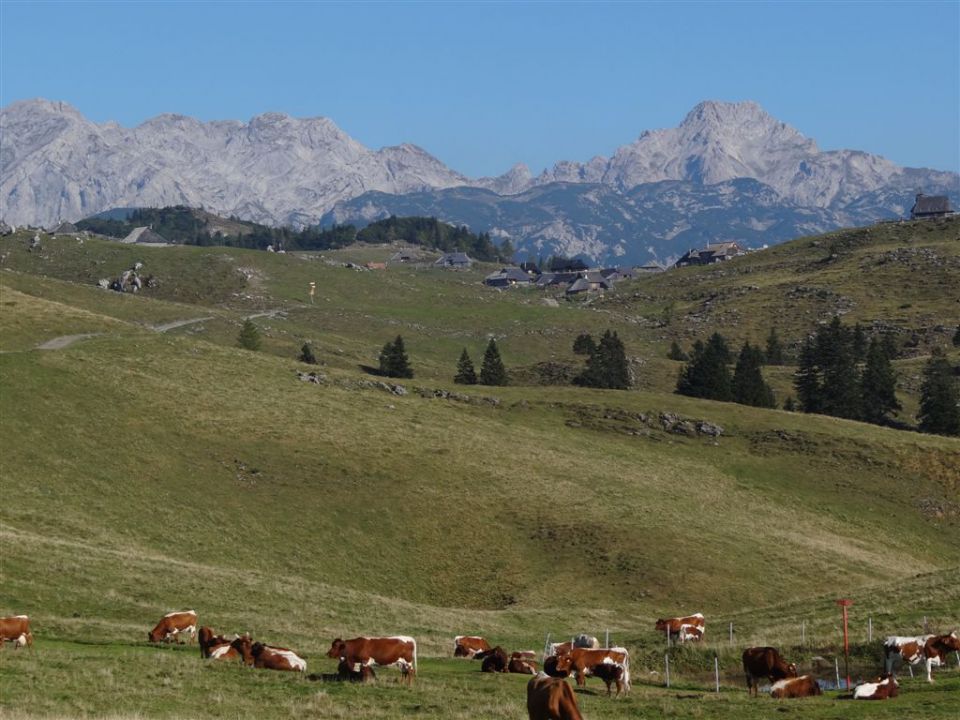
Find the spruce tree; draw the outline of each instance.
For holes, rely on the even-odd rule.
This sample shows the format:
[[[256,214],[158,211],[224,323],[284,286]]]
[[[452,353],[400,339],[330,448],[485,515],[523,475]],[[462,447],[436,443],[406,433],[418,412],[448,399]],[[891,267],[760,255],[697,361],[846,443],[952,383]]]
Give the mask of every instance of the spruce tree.
[[[732,390],[734,402],[750,406],[771,408],[775,406],[773,392],[769,385],[764,381],[761,370],[763,359],[763,354],[759,347],[750,346],[749,342],[745,342],[740,352],[732,380]]]
[[[413,378],[413,371],[409,363],[402,337],[398,335],[394,341],[385,344],[379,356],[379,366],[380,374],[388,377],[403,378]]]
[[[681,349],[678,343],[674,340],[667,355],[668,359],[679,361],[685,361],[689,360],[689,356]]]
[[[478,380],[473,363],[468,354],[466,348],[464,348],[457,364],[457,372],[454,379],[454,383],[473,385],[477,384]]]
[[[246,319],[239,333],[237,341],[238,346],[245,349],[256,351],[261,348],[261,340],[259,332],[255,324],[250,319]]]
[[[919,428],[924,432],[945,435],[960,435],[960,392],[950,364],[942,350],[935,348],[923,371],[919,420]]]
[[[729,350],[725,338],[718,333],[714,333],[705,344],[700,341],[696,342],[689,362],[680,372],[676,389],[677,393],[695,397],[725,401],[732,400],[731,378],[728,364],[731,360]]]
[[[591,355],[596,349],[596,345],[590,334],[582,333],[578,335],[573,344],[573,353],[581,355]]]
[[[794,386],[801,409],[807,413],[820,413],[823,405],[815,342],[813,338],[808,338],[805,342],[800,353],[798,368],[795,375]]]
[[[481,384],[492,386],[503,386],[508,384],[508,377],[499,352],[495,339],[491,338],[485,351],[484,357],[479,378]]]
[[[787,411],[792,412],[796,411],[797,407],[796,402],[792,396],[788,396],[783,405],[783,410]]]
[[[873,337],[868,348],[865,366],[861,375],[862,414],[865,421],[881,425],[886,419],[889,413],[899,410],[901,406],[896,397],[896,374],[882,342],[878,337]]]
[[[616,331],[607,330],[602,338],[598,347],[598,353],[601,357],[604,368],[604,377],[605,383],[603,387],[614,389],[626,389],[630,387],[630,374],[628,362],[625,353],[625,348]]]
[[[865,361],[868,349],[868,342],[864,330],[860,324],[856,323],[852,332],[851,346],[855,362],[861,362]]]
[[[784,364],[783,349],[775,328],[771,328],[770,332],[766,341],[765,362],[767,365],[780,366]]]
[[[835,316],[829,325],[820,329],[817,335],[816,349],[817,363],[822,373],[821,391],[822,405],[821,412],[832,416],[853,419],[860,419],[862,415],[858,372],[856,362],[854,338],[856,334],[843,326],[839,318]]]

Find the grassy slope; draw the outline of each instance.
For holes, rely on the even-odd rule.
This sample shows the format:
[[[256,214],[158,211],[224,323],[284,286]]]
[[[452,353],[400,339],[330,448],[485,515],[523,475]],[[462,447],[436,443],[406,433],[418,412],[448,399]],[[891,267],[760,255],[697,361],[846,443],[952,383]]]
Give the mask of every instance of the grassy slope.
[[[916,628],[922,614],[944,629],[960,623],[960,591],[941,577],[960,568],[960,530],[956,516],[932,517],[917,509],[925,499],[949,508],[960,492],[958,443],[851,423],[648,393],[606,393],[567,388],[498,388],[499,406],[393,395],[357,386],[356,363],[370,362],[385,331],[416,337],[418,378],[412,385],[446,387],[447,361],[468,338],[480,345],[487,332],[503,333],[518,358],[565,358],[571,334],[598,321],[588,308],[543,306],[536,295],[490,294],[474,285],[478,275],[407,270],[362,274],[312,260],[223,250],[119,248],[118,270],[143,253],[148,269],[167,268],[157,299],[133,298],[29,274],[3,273],[1,328],[2,407],[3,477],[17,479],[20,500],[1,514],[3,554],[0,610],[30,612],[42,637],[114,643],[91,653],[88,669],[143,688],[142,704],[113,708],[67,688],[83,675],[52,674],[43,712],[191,712],[170,693],[155,694],[132,670],[157,656],[129,645],[163,609],[191,604],[218,629],[251,631],[318,656],[332,635],[405,631],[420,636],[425,654],[445,653],[451,634],[478,630],[512,646],[538,646],[543,635],[609,628],[655,668],[658,640],[648,628],[656,614],[696,608],[707,612],[715,632],[734,620],[742,641],[787,643],[802,618],[811,637],[835,644],[833,596],[850,593],[875,619],[877,634]],[[279,306],[289,308],[287,318],[261,320],[271,350],[286,355],[305,337],[320,338],[330,383],[323,387],[296,382],[297,362],[229,348],[242,315]],[[254,689],[243,680],[239,704],[263,692],[281,693],[283,715],[363,707],[365,714],[409,709],[394,692],[380,707],[354,688],[332,688],[319,699],[313,686],[269,677]],[[427,715],[448,715],[445,694],[461,691],[495,716],[515,716],[518,704],[457,665],[440,665],[417,697]],[[186,698],[235,695],[235,675],[208,668],[196,676],[193,657],[160,653]],[[82,253],[64,241],[42,262],[11,247],[7,264],[72,280],[87,256],[118,251],[89,241]],[[662,411],[719,422],[728,432],[717,444],[654,431],[635,415]],[[221,265],[254,268],[261,278],[237,292],[232,269],[214,277],[202,306],[192,305],[189,278]],[[673,701],[651,689],[625,705],[595,705],[597,716],[656,710]],[[106,332],[64,351],[37,353],[24,350],[56,334]],[[201,330],[159,335],[142,326],[200,315],[216,315]],[[311,308],[295,298],[309,277],[321,277],[323,305]],[[36,674],[26,654],[0,664],[3,672]],[[75,647],[43,647],[61,666],[75,656]],[[720,703],[701,712],[742,716],[744,707]],[[9,708],[25,708],[26,695],[1,701]]]

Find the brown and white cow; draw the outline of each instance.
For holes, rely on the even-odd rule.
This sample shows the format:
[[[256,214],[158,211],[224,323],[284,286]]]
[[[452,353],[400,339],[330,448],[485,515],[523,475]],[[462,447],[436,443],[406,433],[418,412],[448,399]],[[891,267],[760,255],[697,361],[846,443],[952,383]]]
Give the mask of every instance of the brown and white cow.
[[[742,655],[742,661],[748,687],[748,694],[756,696],[758,692],[758,679],[767,678],[772,683],[785,679],[796,678],[797,674],[796,664],[786,663],[776,648],[766,646],[747,648]]]
[[[197,612],[191,611],[168,612],[148,634],[148,641],[153,642],[167,642],[172,639],[176,640],[177,636],[182,633],[188,634],[192,638],[196,638],[197,626]]]
[[[926,660],[926,664],[927,678],[928,682],[933,683],[932,674],[932,667],[939,667],[946,664],[948,654],[954,652],[960,652],[960,638],[955,630],[954,632],[948,635],[936,635],[928,638],[924,645],[923,654]]]
[[[527,683],[527,705],[529,720],[583,720],[572,687],[564,680],[550,677],[544,673],[539,673]]]
[[[885,673],[874,682],[860,684],[854,690],[853,699],[872,700],[877,700],[897,697],[899,685],[895,678],[889,673]]]
[[[822,691],[818,683],[812,676],[805,675],[800,677],[783,679],[776,681],[771,688],[771,697],[778,699],[810,697],[822,695]]]
[[[290,649],[271,646],[258,642],[252,643],[249,636],[245,635],[233,641],[230,647],[238,651],[245,664],[256,668],[287,671],[306,672],[306,661]]]
[[[7,641],[12,641],[15,650],[26,645],[33,646],[33,637],[30,629],[29,618],[26,614],[6,617],[0,618],[0,648],[2,648],[3,643]]]
[[[602,664],[610,664],[619,666],[623,668],[622,680],[626,690],[630,689],[629,653],[624,647],[594,649],[574,648],[564,655],[557,656],[556,671],[561,673],[566,672],[574,674],[578,686],[584,686],[586,676],[593,674],[593,667]]]
[[[491,649],[490,645],[483,637],[477,636],[456,636],[454,640],[455,644],[454,649],[454,657],[459,657],[474,658],[477,653]]]
[[[533,660],[527,658],[525,652],[515,652],[511,654],[507,669],[508,673],[536,675],[538,671],[536,664]]]
[[[570,673],[569,669],[563,670],[559,670],[558,667],[559,657],[555,655],[546,658],[543,663],[543,672],[551,677],[558,678],[564,678],[568,677]]]
[[[375,680],[375,674],[371,666],[359,664],[352,665],[345,660],[341,660],[338,666],[337,675],[337,679],[363,683],[369,682]]]
[[[695,625],[687,624],[682,624],[677,637],[682,644],[689,641],[702,641],[704,632],[703,628]]]
[[[198,642],[202,658],[217,660],[237,659],[241,657],[240,653],[232,644],[236,637],[229,639],[223,636],[215,635],[211,628],[205,626],[200,628],[198,635]]]
[[[935,636],[928,634],[920,636],[888,636],[884,642],[884,669],[886,673],[892,673],[897,659],[910,665],[916,665],[924,659],[924,648],[926,641]]]
[[[616,696],[619,697],[624,690],[624,685],[623,678],[624,670],[622,666],[606,663],[602,663],[594,666],[591,670],[592,675],[599,678],[605,682],[607,689],[608,698],[611,694],[611,685],[615,684],[617,689]]]
[[[373,637],[360,637],[348,640],[334,639],[327,657],[345,660],[352,665],[358,663],[362,665],[378,665],[382,666],[397,665],[409,684],[412,682],[417,669],[417,644],[414,638],[408,636]]]
[[[662,618],[657,620],[655,624],[655,629],[659,632],[670,635],[669,637],[679,637],[683,626],[691,626],[699,629],[699,639],[701,639],[705,630],[705,619],[702,613],[696,613],[690,616],[670,618]]]

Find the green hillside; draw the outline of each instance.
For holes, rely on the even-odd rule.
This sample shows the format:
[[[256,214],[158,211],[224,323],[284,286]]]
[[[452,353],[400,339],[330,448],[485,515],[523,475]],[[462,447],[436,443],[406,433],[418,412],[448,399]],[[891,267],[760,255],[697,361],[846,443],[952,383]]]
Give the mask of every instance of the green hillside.
[[[854,597],[860,673],[873,673],[878,646],[864,644],[863,623],[872,616],[876,636],[960,625],[960,441],[828,418],[684,398],[670,393],[678,364],[662,359],[672,337],[694,338],[717,328],[735,338],[761,338],[774,321],[785,339],[798,338],[808,311],[799,303],[774,302],[789,284],[819,285],[854,300],[860,322],[884,318],[901,268],[863,258],[895,247],[928,248],[940,261],[921,284],[905,284],[894,323],[908,331],[957,324],[946,288],[959,286],[957,224],[885,226],[878,248],[855,247],[837,260],[871,268],[857,284],[849,272],[827,268],[796,280],[826,240],[802,240],[724,265],[624,283],[602,302],[546,304],[538,291],[494,292],[478,284],[488,267],[462,272],[402,267],[360,272],[344,264],[392,248],[353,248],[318,256],[193,247],[145,248],[44,237],[41,252],[29,252],[23,235],[0,239],[0,417],[2,477],[17,497],[0,512],[0,614],[27,612],[34,620],[37,648],[0,658],[0,707],[5,715],[89,715],[196,716],[196,703],[214,697],[206,715],[394,717],[416,711],[429,717],[522,716],[522,679],[481,677],[476,664],[430,659],[450,655],[452,635],[479,632],[511,648],[542,647],[544,636],[608,630],[634,654],[640,686],[626,702],[582,695],[589,718],[671,713],[715,717],[752,717],[739,689],[694,704],[658,688],[663,641],[651,629],[656,616],[701,610],[709,617],[707,647],[679,652],[675,667],[687,692],[708,685],[704,672],[718,653],[730,688],[740,685],[737,654],[744,643],[783,644],[804,662],[837,652],[836,597]],[[333,662],[322,657],[332,637],[401,632],[417,636],[425,661],[415,690],[397,689],[391,669],[370,689],[201,666],[194,649],[149,649],[143,635],[161,614],[189,605],[219,631],[251,633],[305,653],[313,671],[333,672]],[[538,363],[581,364],[570,348],[578,332],[617,328],[632,358],[640,389],[625,392],[527,384],[496,388],[454,386],[451,377],[463,346],[479,361],[488,337],[495,335],[509,370],[528,378]],[[417,375],[399,390],[364,372],[386,340],[402,333]],[[931,690],[917,679],[885,715],[914,707],[947,718],[960,678],[952,669]],[[724,298],[724,319],[742,298],[738,325],[694,320],[692,296],[711,281]],[[159,281],[136,296],[99,290],[95,283],[137,262]],[[266,347],[257,354],[234,347],[241,320],[254,315]],[[91,679],[127,690],[116,703],[84,688]],[[311,368],[294,359],[303,341],[312,342],[323,365]],[[930,329],[903,364],[916,363],[943,333]],[[832,696],[807,705],[810,718],[836,716]],[[642,319],[662,312],[664,298],[676,303],[666,327]],[[57,337],[86,335],[54,351],[33,349]],[[743,276],[764,291],[735,295]],[[789,367],[774,372],[776,387],[789,385]],[[321,372],[321,384],[300,381],[297,372]],[[319,288],[312,304],[305,291],[310,280]],[[725,636],[730,621],[737,629],[733,647]],[[799,647],[798,627],[804,621],[807,645]]]

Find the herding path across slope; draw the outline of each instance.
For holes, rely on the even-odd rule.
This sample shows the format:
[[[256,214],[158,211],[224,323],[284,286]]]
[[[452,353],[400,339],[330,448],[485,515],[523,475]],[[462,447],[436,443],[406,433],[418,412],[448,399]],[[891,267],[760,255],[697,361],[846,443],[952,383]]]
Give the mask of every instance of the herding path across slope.
[[[84,333],[82,334],[67,335],[56,337],[41,344],[37,345],[35,349],[40,350],[56,350],[63,349],[73,344],[78,341],[101,335],[103,333]]]

